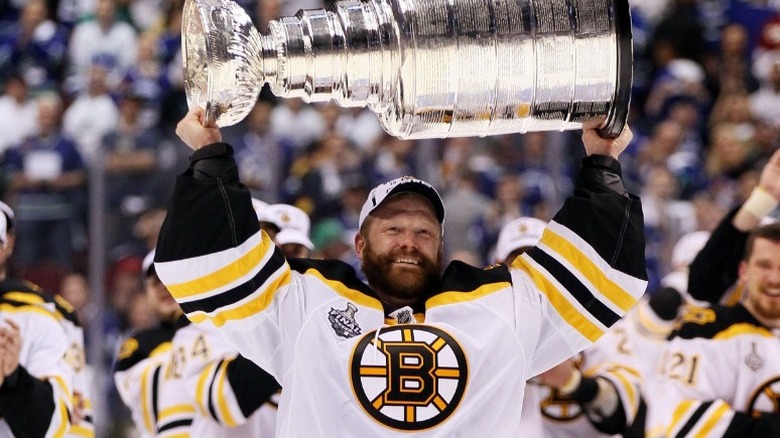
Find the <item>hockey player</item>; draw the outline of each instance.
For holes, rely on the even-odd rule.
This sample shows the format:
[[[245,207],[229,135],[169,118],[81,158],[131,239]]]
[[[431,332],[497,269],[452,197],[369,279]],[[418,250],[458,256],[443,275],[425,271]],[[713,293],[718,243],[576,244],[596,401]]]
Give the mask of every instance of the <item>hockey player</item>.
[[[73,308],[60,294],[50,294],[32,283],[25,281],[9,281],[4,283],[5,295],[17,301],[34,305],[42,305],[44,302],[49,309],[53,306],[57,319],[62,325],[69,340],[65,359],[67,364],[71,367],[73,374],[73,393],[71,399],[71,423],[65,437],[91,437],[95,435],[92,407],[92,389],[88,375],[83,329]],[[6,204],[0,201],[0,212],[6,220],[6,235],[10,245],[15,243],[14,215],[13,210]],[[3,276],[7,276],[7,259],[0,267]]]
[[[162,283],[157,278],[152,261],[154,253],[150,252],[142,261],[142,271],[145,277],[145,291],[150,305],[160,323],[155,327],[134,333],[123,342],[114,365],[114,381],[119,395],[123,402],[130,410],[137,433],[142,437],[156,437],[156,425],[159,414],[159,390],[160,372],[171,351],[171,341],[176,330],[176,321],[183,312]]]
[[[192,322],[219,330],[240,352],[280,379],[283,387],[277,431],[282,436],[406,436],[411,431],[430,436],[471,436],[516,437],[525,381],[592,344],[637,301],[646,287],[643,228],[640,201],[625,191],[616,158],[631,138],[628,128],[617,140],[601,139],[593,128],[584,130],[583,138],[587,151],[574,193],[545,231],[541,244],[514,261],[513,266],[479,269],[453,261],[442,274],[444,206],[438,194],[430,184],[408,176],[375,187],[361,212],[355,246],[370,286],[359,281],[353,269],[340,261],[286,259],[258,227],[248,191],[240,184],[230,146],[222,143],[219,129],[203,126],[204,111],[195,108],[178,124],[177,134],[195,150],[189,169],[178,178],[173,202],[159,239],[155,264],[161,278]]]
[[[62,437],[71,430],[72,402],[74,395],[74,365],[68,353],[71,341],[53,302],[44,298],[37,287],[27,282],[8,278],[7,267],[14,248],[13,212],[3,203],[0,216],[0,415],[0,436],[23,437]]]
[[[757,228],[751,232],[746,244],[745,257],[739,265],[739,280],[745,291],[744,299],[732,307],[692,308],[683,318],[683,325],[674,332],[661,363],[661,377],[648,383],[654,390],[646,392],[650,398],[648,412],[647,433],[649,437],[675,436],[720,437],[728,436],[751,437],[780,436],[780,420],[778,407],[780,372],[780,346],[776,333],[780,326],[780,224],[776,223]]]

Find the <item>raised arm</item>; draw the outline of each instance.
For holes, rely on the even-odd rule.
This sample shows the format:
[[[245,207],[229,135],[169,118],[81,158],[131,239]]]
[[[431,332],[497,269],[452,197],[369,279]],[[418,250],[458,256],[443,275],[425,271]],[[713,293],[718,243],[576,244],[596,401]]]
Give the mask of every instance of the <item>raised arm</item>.
[[[738,265],[742,259],[749,232],[758,226],[763,219],[780,204],[780,150],[777,150],[772,156],[761,172],[758,186],[753,190],[749,198],[741,207],[725,216],[713,232],[702,250],[698,253],[689,267],[688,291],[693,298],[712,303],[718,303],[723,296],[735,283],[738,277]]]
[[[518,288],[520,299],[518,303],[518,313],[534,305],[534,296],[541,292],[549,306],[543,302],[542,328],[532,359],[532,373],[537,374],[546,370],[596,341],[633,306],[644,292],[646,285],[644,226],[640,200],[628,193],[623,184],[620,165],[616,158],[626,147],[633,135],[628,128],[615,140],[602,139],[592,128],[585,128],[582,138],[588,156],[583,160],[573,193],[546,228],[538,245],[514,261],[512,267],[518,269],[515,273],[515,284],[524,284],[522,273],[528,276],[533,286],[531,293]]]

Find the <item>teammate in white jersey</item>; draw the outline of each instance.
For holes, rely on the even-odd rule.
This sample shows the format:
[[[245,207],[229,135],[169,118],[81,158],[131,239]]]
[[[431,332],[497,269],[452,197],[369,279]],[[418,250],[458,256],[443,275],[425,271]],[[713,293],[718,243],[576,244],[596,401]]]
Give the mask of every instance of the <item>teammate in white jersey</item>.
[[[74,395],[74,378],[75,370],[68,354],[71,341],[54,302],[46,299],[40,293],[40,289],[28,282],[7,278],[7,266],[15,245],[13,231],[12,213],[4,203],[0,220],[0,416],[0,437],[61,437],[70,431],[72,418],[71,405]]]
[[[0,283],[0,288],[6,296],[16,301],[36,305],[44,304],[48,308],[54,307],[55,315],[65,331],[68,338],[68,343],[65,361],[71,368],[73,375],[73,393],[71,399],[71,411],[70,426],[64,437],[91,437],[95,436],[92,403],[92,387],[88,375],[83,329],[73,308],[60,294],[50,294],[30,282],[9,280]],[[11,243],[15,242],[14,211],[6,204],[0,201],[0,211],[6,222],[6,237]],[[0,264],[0,272],[7,276],[7,259]]]
[[[747,293],[741,302],[731,307],[715,306],[708,308],[691,309],[683,318],[683,325],[674,332],[661,363],[661,377],[647,383],[653,390],[649,392],[647,431],[648,437],[725,437],[761,437],[780,436],[780,344],[777,337],[780,329],[780,224],[776,223],[754,229],[748,238],[744,259],[739,266],[739,280]]]
[[[164,285],[160,283],[152,263],[154,251],[144,259],[144,270],[147,276],[147,292],[158,313],[166,323],[162,328],[171,328],[163,333],[163,329],[145,332],[133,337],[136,350],[146,351],[150,348],[138,349],[142,343],[162,339],[161,334],[170,333],[170,337],[162,342],[143,360],[134,362],[131,358],[143,356],[136,352],[119,361],[115,375],[118,387],[127,388],[121,391],[126,404],[134,406],[134,418],[140,429],[150,436],[169,437],[191,436],[196,437],[264,438],[274,436],[276,413],[276,395],[280,388],[274,379],[252,362],[242,357],[212,329],[191,325]]]
[[[640,387],[641,376],[639,359],[622,321],[619,321],[598,341],[573,358],[569,359],[531,380],[527,387],[521,417],[522,436],[527,438],[558,437],[601,437],[618,435],[633,436],[631,427],[641,404]],[[543,221],[528,217],[521,217],[506,224],[499,234],[496,250],[497,262],[511,264],[516,257],[534,247],[541,238],[545,225]]]
[[[142,264],[142,271],[145,277],[145,290],[149,303],[159,322],[157,326],[132,333],[122,344],[115,362],[113,375],[118,394],[131,413],[136,433],[143,438],[156,436],[157,432],[156,427],[159,414],[159,389],[160,373],[170,354],[172,340],[176,330],[176,321],[183,312],[154,272],[153,251],[145,257]]]
[[[369,285],[364,284],[348,264],[335,260],[286,259],[258,226],[248,190],[240,184],[231,147],[223,143],[218,128],[202,126],[204,111],[195,108],[178,124],[177,133],[194,151],[189,169],[178,178],[174,198],[158,242],[154,266],[191,321],[217,329],[243,354],[276,377],[283,386],[276,435],[287,437],[330,436],[407,436],[411,432],[424,436],[471,436],[516,437],[520,432],[517,412],[522,403],[525,381],[555,365],[595,342],[638,300],[646,286],[643,227],[640,201],[625,190],[616,158],[632,137],[628,129],[616,140],[601,139],[593,128],[584,130],[582,138],[589,156],[584,158],[575,191],[547,227],[539,244],[511,264],[481,269],[456,261],[443,268],[442,227],[445,209],[436,190],[426,182],[410,177],[396,179],[372,189],[361,213],[355,243]]]

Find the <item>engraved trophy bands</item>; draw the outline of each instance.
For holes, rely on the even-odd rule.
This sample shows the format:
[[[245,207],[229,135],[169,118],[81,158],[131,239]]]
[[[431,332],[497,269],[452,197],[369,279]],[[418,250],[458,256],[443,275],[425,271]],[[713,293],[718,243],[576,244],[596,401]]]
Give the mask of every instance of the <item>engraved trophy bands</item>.
[[[390,134],[405,139],[459,136],[482,136],[533,131],[579,129],[584,121],[597,120],[603,137],[616,137],[624,127],[628,114],[632,74],[631,19],[627,0],[339,0],[329,9],[300,10],[295,16],[269,21],[269,35],[260,35],[243,9],[231,0],[185,0],[182,37],[187,105],[206,107],[207,116],[221,127],[237,123],[251,110],[264,83],[268,82],[274,95],[312,102],[334,100],[342,107],[369,106]]]

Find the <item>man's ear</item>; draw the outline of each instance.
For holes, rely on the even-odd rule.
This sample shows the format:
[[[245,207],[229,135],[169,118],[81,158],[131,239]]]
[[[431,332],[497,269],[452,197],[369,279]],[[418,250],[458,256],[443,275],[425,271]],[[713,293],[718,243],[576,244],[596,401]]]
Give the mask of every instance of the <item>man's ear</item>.
[[[748,263],[744,260],[739,263],[738,270],[738,281],[742,282],[743,281],[744,281],[747,275]]]
[[[366,243],[366,238],[359,232],[355,234],[354,243],[356,253],[358,257],[362,262],[363,259],[363,251],[365,247]]]

